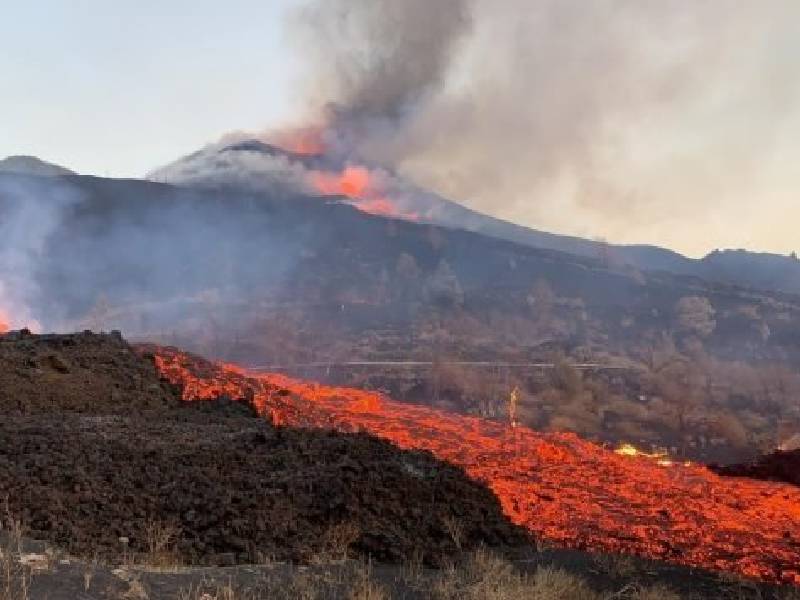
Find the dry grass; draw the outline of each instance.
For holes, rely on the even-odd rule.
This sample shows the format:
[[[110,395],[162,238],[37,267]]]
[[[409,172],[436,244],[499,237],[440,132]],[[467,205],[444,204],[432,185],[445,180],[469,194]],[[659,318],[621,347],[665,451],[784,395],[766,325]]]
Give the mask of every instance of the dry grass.
[[[559,569],[547,568],[539,568],[533,576],[521,574],[511,563],[484,550],[480,550],[468,556],[462,566],[447,569],[432,583],[431,596],[437,600],[512,600],[520,598],[528,598],[540,600],[596,600],[597,596],[590,590],[583,580]]]
[[[541,600],[594,600],[598,597],[588,586],[584,580],[561,569],[550,567],[539,567],[533,577],[531,589],[531,597]]]
[[[668,588],[659,584],[657,584],[651,587],[640,587],[636,589],[629,595],[625,597],[631,600],[680,600],[680,596]]]
[[[447,569],[426,581],[431,597],[437,600],[513,600],[519,598],[535,600],[680,600],[679,596],[664,586],[644,587],[631,583],[612,593],[603,594],[593,591],[584,579],[559,568],[542,565],[531,575],[521,573],[513,564],[484,550],[469,555],[460,566]],[[611,557],[604,563],[617,574],[634,572],[632,560],[624,558]],[[417,585],[417,589],[426,589]]]
[[[425,572],[423,562],[423,553],[418,547],[409,559],[402,564],[399,580],[411,587],[416,588],[420,586],[424,580]]]
[[[445,530],[452,540],[458,551],[461,551],[463,539],[464,539],[464,532],[462,523],[457,519],[451,515],[447,515],[442,518],[442,523]]]
[[[231,584],[221,585],[210,587],[204,584],[200,584],[180,591],[177,596],[177,600],[250,600],[251,596],[242,595],[235,590]]]
[[[374,581],[371,564],[360,563],[359,568],[355,571],[355,576],[348,594],[348,600],[389,600],[390,596],[385,587]]]
[[[793,588],[784,590],[778,593],[778,600],[800,600],[800,588]]]
[[[177,600],[326,600],[332,598],[347,600],[390,600],[391,597],[386,589],[374,579],[371,565],[367,563],[357,563],[353,565],[336,565],[335,569],[300,567],[290,567],[290,573],[266,575],[256,584],[245,590],[239,589],[230,584],[222,585],[205,582],[183,590],[177,595]]]
[[[630,556],[619,554],[593,554],[592,559],[595,570],[600,573],[616,579],[625,579],[630,577],[636,573],[636,566],[634,560]]]
[[[146,553],[140,558],[145,566],[162,569],[172,569],[180,565],[180,559],[176,547],[180,534],[180,527],[159,521],[151,521],[145,527],[145,543]]]
[[[22,546],[23,530],[21,523],[10,514],[6,500],[5,518],[0,519],[0,600],[28,600],[32,573],[31,569],[21,563],[23,552]]]
[[[322,541],[322,549],[312,562],[317,563],[325,563],[333,561],[341,561],[345,560],[349,557],[351,547],[358,539],[361,533],[359,525],[355,522],[345,521],[331,526],[325,531]]]

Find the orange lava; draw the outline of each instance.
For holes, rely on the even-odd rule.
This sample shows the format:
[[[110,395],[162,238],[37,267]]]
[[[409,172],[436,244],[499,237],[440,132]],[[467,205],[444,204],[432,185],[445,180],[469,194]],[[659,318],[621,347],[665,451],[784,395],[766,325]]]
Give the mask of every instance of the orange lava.
[[[310,170],[308,176],[310,186],[321,195],[332,196],[344,196],[352,200],[353,206],[366,213],[409,220],[418,220],[418,214],[401,210],[387,196],[368,168],[358,165],[350,165],[339,171]],[[270,139],[276,145],[294,154],[310,156],[323,156],[328,150],[324,140],[327,127],[322,126],[311,126],[273,132]]]
[[[296,128],[277,132],[273,134],[275,144],[283,149],[298,155],[315,156],[324,154],[326,148],[323,138],[324,127],[320,127],[308,126],[309,127]]]
[[[325,195],[343,195],[352,198],[363,198],[368,194],[370,183],[370,175],[368,170],[364,167],[350,166],[343,170],[340,174],[329,172],[314,172],[312,175],[312,182],[316,190]]]
[[[214,365],[172,349],[157,348],[156,361],[163,374],[174,383],[183,384],[185,400],[213,398],[220,395],[252,399],[259,411],[278,425],[370,432],[403,448],[427,449],[439,458],[460,466],[472,477],[488,485],[498,497],[507,516],[539,537],[567,547],[633,554],[690,566],[726,571],[766,581],[800,584],[800,488],[782,484],[720,477],[698,464],[660,466],[648,457],[619,454],[583,440],[572,434],[535,432],[524,427],[513,428],[497,422],[395,402],[372,392],[332,387],[292,379],[282,375],[254,373],[232,365]]]
[[[368,169],[362,166],[348,166],[339,173],[326,171],[315,171],[311,173],[310,180],[313,187],[322,195],[336,195],[345,196],[353,200],[353,205],[360,210],[371,214],[401,218],[408,220],[417,220],[419,215],[400,210],[381,190],[375,179]]]

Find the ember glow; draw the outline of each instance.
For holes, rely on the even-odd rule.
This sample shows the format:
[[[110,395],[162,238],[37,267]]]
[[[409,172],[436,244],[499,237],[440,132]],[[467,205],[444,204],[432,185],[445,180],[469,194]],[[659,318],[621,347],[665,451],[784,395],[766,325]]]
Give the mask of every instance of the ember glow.
[[[326,150],[326,146],[323,139],[324,127],[307,126],[309,127],[298,128],[273,132],[272,137],[275,144],[280,147],[294,154],[306,156],[318,156],[324,154]]]
[[[613,451],[621,456],[646,458],[656,462],[656,464],[663,467],[677,466],[691,466],[691,462],[677,462],[671,458],[669,456],[666,452],[647,453],[637,448],[631,444],[623,444]]]
[[[155,353],[158,367],[171,382],[182,385],[185,400],[209,399],[220,396],[251,399],[260,413],[278,425],[368,432],[404,448],[428,450],[441,459],[462,467],[470,476],[494,490],[507,516],[539,538],[567,547],[633,554],[685,565],[730,572],[767,581],[800,584],[800,489],[792,486],[751,480],[719,477],[700,465],[691,464],[678,468],[662,468],[652,458],[628,451],[615,453],[566,433],[543,433],[486,420],[395,402],[371,392],[318,385],[274,374],[254,373],[232,365],[214,365],[172,349],[145,347]]]
[[[400,211],[390,199],[383,194],[370,171],[362,166],[348,166],[339,173],[334,172],[318,171],[312,172],[310,178],[313,188],[323,195],[338,195],[350,198],[358,209],[371,214],[401,218],[408,220],[418,220],[418,214]]]
[[[352,200],[353,206],[366,213],[408,220],[418,220],[418,214],[401,210],[389,197],[382,178],[366,167],[358,164],[349,164],[341,169],[333,170],[310,169],[308,175],[308,180],[312,189],[324,196],[343,196]],[[328,150],[324,141],[326,128],[322,127],[308,127],[274,133],[270,140],[276,145],[294,154],[306,156],[325,156]]]

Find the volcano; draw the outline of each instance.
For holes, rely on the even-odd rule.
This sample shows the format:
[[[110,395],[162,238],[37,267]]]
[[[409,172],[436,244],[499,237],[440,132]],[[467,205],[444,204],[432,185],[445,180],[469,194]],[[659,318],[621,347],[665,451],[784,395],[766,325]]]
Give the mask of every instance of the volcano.
[[[507,517],[537,536],[563,546],[635,554],[681,564],[729,572],[768,581],[800,584],[800,490],[790,485],[719,477],[701,465],[657,462],[646,457],[620,455],[569,434],[543,434],[527,429],[395,402],[376,393],[324,386],[272,374],[257,374],[230,364],[212,364],[172,348],[144,347],[143,351],[154,352],[157,366],[170,381],[182,387],[185,401],[226,397],[250,399],[261,414],[278,424],[294,427],[367,432],[404,448],[429,450],[438,458],[462,467],[473,479],[485,483],[497,496]]]
[[[589,258],[604,257],[636,269],[664,271],[766,290],[777,290],[800,293],[800,262],[793,256],[735,250],[715,251],[700,259],[689,258],[669,249],[646,244],[621,245],[543,231],[523,226],[472,210],[460,203],[417,185],[385,166],[351,156],[334,145],[330,147],[324,142],[327,131],[309,128],[279,134],[274,143],[237,133],[233,139],[218,142],[152,171],[148,176],[150,180],[188,187],[274,193],[278,190],[307,193],[323,197],[344,196],[355,206],[368,213],[413,220],[469,231],[531,247],[549,249]]]

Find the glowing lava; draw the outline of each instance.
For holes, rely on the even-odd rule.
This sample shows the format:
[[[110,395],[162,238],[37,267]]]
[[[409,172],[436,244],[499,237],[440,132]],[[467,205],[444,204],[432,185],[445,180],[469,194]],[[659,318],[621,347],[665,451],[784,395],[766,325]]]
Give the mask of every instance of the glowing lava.
[[[417,214],[402,211],[383,193],[371,172],[363,166],[349,166],[340,172],[317,171],[311,172],[310,179],[313,188],[323,195],[337,195],[344,196],[353,200],[353,205],[360,210],[372,214],[414,220],[419,219]]]
[[[309,127],[297,128],[275,132],[273,134],[273,142],[278,146],[294,154],[308,156],[318,156],[324,154],[326,150],[326,146],[324,140],[324,127],[307,126]]]
[[[569,434],[535,432],[529,429],[395,402],[370,392],[331,387],[295,380],[281,375],[253,373],[231,365],[214,365],[172,349],[146,347],[155,354],[158,367],[168,379],[183,386],[185,400],[225,396],[251,399],[260,412],[278,425],[368,432],[391,441],[400,447],[428,450],[439,458],[461,466],[471,477],[484,483],[495,492],[507,516],[537,536],[568,547],[635,554],[686,565],[726,571],[768,581],[800,584],[800,488],[782,484],[716,476],[703,466],[690,464],[684,468],[663,468],[651,459],[630,450],[617,454]]]
[[[368,170],[364,167],[350,166],[342,170],[341,174],[317,171],[312,174],[312,181],[315,188],[321,193],[327,195],[343,195],[352,198],[363,198],[367,196],[370,188],[370,175]]]
[[[364,212],[377,215],[413,220],[418,220],[418,214],[401,210],[387,195],[382,180],[366,167],[354,163],[336,171],[311,169],[307,172],[310,186],[320,194],[326,196],[343,196],[349,198],[354,206]],[[324,156],[328,150],[324,140],[326,127],[307,127],[276,132],[272,137],[272,143],[296,155],[313,156]]]
[[[653,460],[658,466],[667,467],[675,465],[682,466],[691,466],[691,462],[677,462],[671,459],[666,452],[648,453],[638,449],[633,444],[623,444],[614,450],[615,454],[631,457],[641,457]]]

